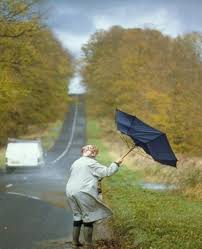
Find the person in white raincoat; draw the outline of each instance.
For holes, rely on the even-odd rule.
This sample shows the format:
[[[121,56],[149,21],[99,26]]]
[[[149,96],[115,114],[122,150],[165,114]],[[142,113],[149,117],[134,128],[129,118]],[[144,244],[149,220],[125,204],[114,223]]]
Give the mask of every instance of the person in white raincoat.
[[[122,161],[121,159],[116,162],[111,163],[109,167],[104,166],[97,162],[95,158],[98,153],[98,149],[93,145],[86,145],[81,149],[82,156],[73,163],[70,169],[70,176],[66,186],[66,193],[69,204],[73,212],[73,217],[74,221],[73,228],[73,238],[72,245],[76,247],[82,245],[79,241],[80,230],[83,223],[84,227],[84,236],[85,244],[86,248],[91,248],[92,244],[93,223],[97,221],[108,217],[112,215],[111,209],[104,204],[99,196],[98,185],[98,181],[104,177],[113,175],[116,171],[117,172]]]

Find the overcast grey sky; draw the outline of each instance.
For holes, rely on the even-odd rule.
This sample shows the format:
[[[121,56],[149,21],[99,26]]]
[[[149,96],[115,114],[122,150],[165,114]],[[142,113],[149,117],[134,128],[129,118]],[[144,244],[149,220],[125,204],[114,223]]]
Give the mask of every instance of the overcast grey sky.
[[[63,45],[69,49],[72,53],[78,56],[80,52],[81,45],[87,41],[92,33],[93,33],[98,29],[107,29],[113,25],[120,25],[127,28],[138,27],[150,27],[158,29],[164,33],[174,37],[181,34],[192,31],[202,31],[202,0],[145,0],[66,0],[48,0],[49,4],[49,23],[58,38],[62,41]]]

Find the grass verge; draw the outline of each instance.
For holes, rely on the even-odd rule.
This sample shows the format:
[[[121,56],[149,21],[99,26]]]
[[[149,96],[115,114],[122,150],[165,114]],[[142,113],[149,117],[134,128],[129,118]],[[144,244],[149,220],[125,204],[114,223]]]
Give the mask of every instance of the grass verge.
[[[55,121],[57,122],[49,123],[46,128],[40,128],[33,126],[31,127],[26,135],[20,136],[21,139],[34,139],[38,138],[41,139],[41,140],[43,147],[46,151],[50,149],[53,145],[61,130],[63,121],[59,120]],[[2,147],[0,150],[0,167],[2,170],[5,166],[5,157],[6,147]]]
[[[104,199],[112,208],[114,212],[112,223],[114,231],[115,238],[118,244],[122,244],[120,248],[155,249],[202,249],[202,227],[201,223],[202,217],[202,203],[199,201],[191,201],[180,195],[173,192],[166,191],[164,192],[157,192],[143,189],[137,184],[141,177],[140,171],[133,171],[123,166],[117,174],[109,178],[104,180]],[[95,144],[100,148],[100,155],[98,159],[100,161],[104,164],[108,164],[111,160],[108,152],[104,144],[101,132],[97,122],[92,120],[88,120],[87,128],[88,138],[88,142]]]

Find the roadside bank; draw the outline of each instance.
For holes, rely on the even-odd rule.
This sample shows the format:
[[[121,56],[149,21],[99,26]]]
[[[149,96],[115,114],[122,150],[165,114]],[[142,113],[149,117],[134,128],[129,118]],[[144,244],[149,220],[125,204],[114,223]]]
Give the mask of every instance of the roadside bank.
[[[139,184],[143,176],[143,172],[139,170],[131,170],[124,165],[116,175],[103,180],[103,193],[104,199],[113,210],[114,214],[113,218],[110,223],[113,230],[113,238],[121,248],[156,249],[188,249],[193,248],[198,249],[202,248],[202,241],[201,237],[202,229],[201,223],[202,217],[202,202],[195,200],[189,200],[173,190],[159,191],[144,189]],[[96,145],[100,148],[100,153],[98,160],[107,166],[114,158],[112,159],[106,146],[104,146],[105,140],[98,122],[97,121],[88,119],[88,142]]]

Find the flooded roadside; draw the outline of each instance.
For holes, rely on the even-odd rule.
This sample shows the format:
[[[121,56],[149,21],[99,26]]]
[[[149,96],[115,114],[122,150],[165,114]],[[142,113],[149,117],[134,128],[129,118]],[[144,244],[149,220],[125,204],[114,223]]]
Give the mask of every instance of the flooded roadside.
[[[143,182],[145,183],[140,183],[140,186],[144,189],[153,190],[160,191],[173,190],[177,188],[178,187],[174,184],[157,183],[155,183]]]

